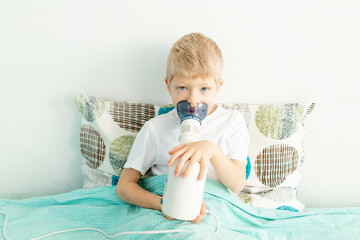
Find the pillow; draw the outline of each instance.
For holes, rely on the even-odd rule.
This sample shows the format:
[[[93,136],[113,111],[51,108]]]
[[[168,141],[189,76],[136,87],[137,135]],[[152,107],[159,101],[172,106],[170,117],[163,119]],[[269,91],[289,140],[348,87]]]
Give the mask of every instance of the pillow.
[[[269,208],[284,208],[302,211],[304,207],[296,198],[296,188],[301,179],[299,169],[305,158],[303,143],[305,133],[304,122],[305,118],[313,109],[316,103],[290,103],[288,104],[274,104],[270,105],[250,104],[219,104],[225,108],[239,110],[243,115],[248,128],[250,138],[248,163],[247,168],[250,172],[244,190],[237,196],[242,200],[254,206],[273,206]]]
[[[269,105],[243,104],[218,104],[225,108],[237,110],[241,112],[246,122],[250,137],[249,154],[247,168],[247,181],[245,189],[237,195],[242,200],[255,206],[302,211],[303,205],[296,200],[296,187],[300,180],[299,167],[304,161],[303,137],[305,132],[304,125],[304,120],[314,107],[315,103],[293,103],[291,104]],[[145,122],[150,119],[173,109],[174,105],[157,105],[138,103],[109,101],[84,94],[75,95],[75,103],[82,116],[80,135],[80,151],[84,158],[82,170],[85,188],[107,185],[116,185],[133,143],[137,134]],[[144,177],[151,176],[150,171]]]
[[[82,167],[82,171],[84,182],[83,188],[89,188],[106,185],[116,185],[117,180],[120,175],[128,156],[133,143],[138,132],[146,121],[158,115],[159,106],[148,104],[125,102],[117,102],[109,101],[84,94],[75,95],[75,103],[82,116],[82,120],[80,132],[80,152],[84,158]]]
[[[283,210],[287,210],[295,212],[300,212],[304,210],[304,206],[296,197],[297,193],[296,190],[289,187],[281,187],[277,188],[266,188],[262,189],[257,192],[253,193],[247,187],[236,196],[242,201],[250,205],[258,207],[274,209]]]
[[[252,187],[290,187],[295,188],[298,184],[300,180],[299,167],[305,160],[303,142],[305,133],[304,122],[307,115],[311,112],[316,103],[292,103],[290,104],[268,105],[246,104],[220,104],[225,108],[238,110],[242,113],[247,124],[250,137],[249,154],[251,169],[249,177],[247,181],[247,186]]]

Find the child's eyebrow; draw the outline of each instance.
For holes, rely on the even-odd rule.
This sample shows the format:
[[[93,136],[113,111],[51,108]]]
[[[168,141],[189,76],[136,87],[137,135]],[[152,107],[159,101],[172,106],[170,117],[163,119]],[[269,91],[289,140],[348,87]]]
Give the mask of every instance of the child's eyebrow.
[[[182,81],[179,81],[174,84],[176,85],[186,85],[186,83]]]

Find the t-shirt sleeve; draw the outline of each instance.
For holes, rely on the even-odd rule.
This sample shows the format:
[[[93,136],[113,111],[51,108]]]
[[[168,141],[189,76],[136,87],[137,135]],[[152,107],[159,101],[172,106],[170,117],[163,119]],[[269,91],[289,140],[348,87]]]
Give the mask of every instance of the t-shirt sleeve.
[[[124,168],[132,168],[141,172],[143,176],[153,165],[156,158],[157,151],[156,150],[157,143],[156,142],[156,136],[149,122],[146,122],[137,135],[134,142],[130,152],[126,164],[125,162]]]
[[[249,135],[244,118],[240,112],[235,112],[232,119],[231,124],[230,132],[229,145],[228,158],[236,160],[239,160],[247,164],[248,151],[249,139]]]

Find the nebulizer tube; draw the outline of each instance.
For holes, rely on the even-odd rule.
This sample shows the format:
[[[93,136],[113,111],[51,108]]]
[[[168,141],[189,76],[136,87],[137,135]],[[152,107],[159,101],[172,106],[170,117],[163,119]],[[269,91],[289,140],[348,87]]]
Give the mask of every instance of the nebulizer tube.
[[[206,172],[201,181],[197,180],[200,170],[200,165],[197,161],[187,178],[181,178],[183,171],[177,178],[174,174],[178,160],[177,159],[169,169],[167,175],[167,179],[162,200],[162,210],[167,216],[181,220],[194,220],[200,213],[203,199],[203,195],[206,179]],[[183,144],[200,140],[200,131],[201,123],[206,116],[207,115],[208,107],[205,103],[200,103],[195,107],[191,107],[190,103],[185,100],[178,103],[176,110],[180,118],[181,130],[179,137],[180,145]],[[187,162],[183,169],[184,170],[187,166]]]

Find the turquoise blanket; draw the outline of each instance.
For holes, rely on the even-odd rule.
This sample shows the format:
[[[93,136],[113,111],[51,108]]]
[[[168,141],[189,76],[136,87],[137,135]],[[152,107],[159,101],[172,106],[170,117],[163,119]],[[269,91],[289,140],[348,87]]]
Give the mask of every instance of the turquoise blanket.
[[[188,232],[144,235],[138,234],[120,235],[114,239],[268,239],[360,239],[360,208],[309,209],[301,213],[292,212],[284,210],[272,210],[252,207],[243,203],[231,194],[221,185],[211,180],[207,180],[204,196],[207,205],[207,209],[215,213],[219,220],[220,226],[219,232],[215,235],[216,225],[216,219],[208,213],[202,222],[195,224],[179,220],[170,221],[163,217],[162,212],[146,209],[125,203],[118,198],[115,192],[115,187],[102,187],[91,189],[80,189],[67,193],[53,196],[39,197],[22,200],[12,200],[0,199],[0,212],[6,213],[8,217],[5,232],[8,239],[30,239],[46,235],[55,232],[79,228],[94,228],[99,229],[110,235],[115,235],[122,232],[137,231],[176,230],[188,230],[193,232]],[[89,229],[87,230],[65,232],[47,237],[44,239],[108,239],[104,234],[95,230]],[[146,189],[157,194],[161,195],[164,187],[165,176],[163,175],[141,180],[140,184]],[[0,214],[0,239],[4,239],[4,232],[5,214]]]

